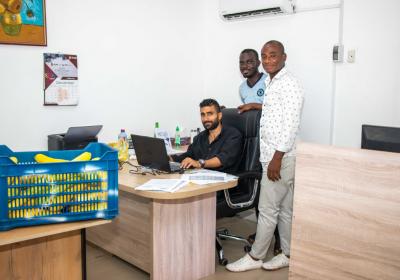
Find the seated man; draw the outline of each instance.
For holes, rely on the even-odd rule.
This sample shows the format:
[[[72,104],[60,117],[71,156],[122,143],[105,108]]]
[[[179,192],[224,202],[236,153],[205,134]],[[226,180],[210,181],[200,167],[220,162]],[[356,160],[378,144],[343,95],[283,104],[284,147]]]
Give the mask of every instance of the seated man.
[[[178,155],[172,155],[171,158],[173,161],[180,162],[182,168],[206,168],[228,173],[235,173],[240,159],[242,144],[242,135],[238,130],[232,127],[225,126],[221,123],[222,115],[219,103],[213,99],[205,99],[200,104],[200,110],[201,120],[205,130],[195,137],[194,138],[193,142],[185,153]]]

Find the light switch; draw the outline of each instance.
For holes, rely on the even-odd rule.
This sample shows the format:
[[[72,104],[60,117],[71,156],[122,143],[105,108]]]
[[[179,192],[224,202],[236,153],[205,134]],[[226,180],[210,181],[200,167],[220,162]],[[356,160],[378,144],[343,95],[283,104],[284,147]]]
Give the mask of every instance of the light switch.
[[[343,45],[334,45],[332,55],[333,62],[343,62]]]
[[[354,63],[355,61],[355,49],[350,49],[352,50],[348,50],[347,57],[347,62],[350,63]]]

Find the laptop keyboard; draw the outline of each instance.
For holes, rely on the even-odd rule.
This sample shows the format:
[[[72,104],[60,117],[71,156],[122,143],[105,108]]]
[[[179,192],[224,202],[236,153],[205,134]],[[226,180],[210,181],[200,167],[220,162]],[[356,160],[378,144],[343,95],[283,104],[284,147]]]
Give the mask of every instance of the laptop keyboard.
[[[181,163],[173,162],[169,162],[170,168],[172,172],[175,172],[180,170],[181,169],[180,164]]]

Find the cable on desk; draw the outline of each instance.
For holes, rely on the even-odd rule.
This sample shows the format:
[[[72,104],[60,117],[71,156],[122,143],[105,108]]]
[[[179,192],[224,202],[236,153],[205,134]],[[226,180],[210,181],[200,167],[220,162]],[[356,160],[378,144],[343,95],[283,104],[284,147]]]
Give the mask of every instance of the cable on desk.
[[[128,161],[121,162],[123,161],[118,161],[119,169],[120,170],[122,170],[124,165],[126,164],[137,168],[141,166],[139,166],[135,165],[131,163]]]
[[[146,170],[142,170],[142,166],[140,166],[134,165],[130,163],[128,164],[135,168],[135,169],[128,170],[130,174],[139,174],[144,175],[148,174],[156,176],[158,175],[165,174],[170,174],[167,172],[162,171],[155,169],[145,168]]]

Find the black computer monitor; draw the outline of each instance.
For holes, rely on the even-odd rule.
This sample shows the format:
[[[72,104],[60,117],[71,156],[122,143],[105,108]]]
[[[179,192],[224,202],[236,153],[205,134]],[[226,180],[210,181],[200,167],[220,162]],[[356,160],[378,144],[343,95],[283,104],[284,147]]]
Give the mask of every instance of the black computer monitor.
[[[361,148],[375,150],[393,152],[400,152],[400,127],[389,127],[369,125],[362,125],[362,133]]]

